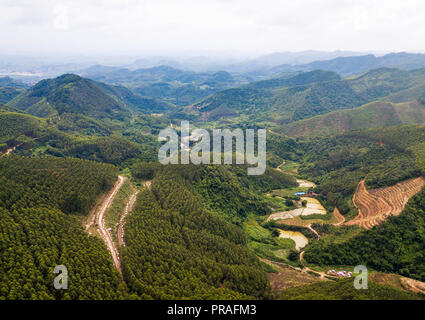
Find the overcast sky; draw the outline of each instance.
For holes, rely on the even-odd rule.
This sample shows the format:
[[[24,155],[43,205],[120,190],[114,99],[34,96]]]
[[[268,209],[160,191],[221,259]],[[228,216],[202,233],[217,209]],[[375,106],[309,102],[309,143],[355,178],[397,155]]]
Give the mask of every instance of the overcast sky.
[[[64,0],[0,0],[0,31],[1,49],[2,53],[116,55],[161,54],[180,52],[206,53],[211,52],[259,54],[283,51],[298,51],[311,49],[329,51],[336,50],[369,51],[425,51],[425,1],[420,0],[269,0]]]

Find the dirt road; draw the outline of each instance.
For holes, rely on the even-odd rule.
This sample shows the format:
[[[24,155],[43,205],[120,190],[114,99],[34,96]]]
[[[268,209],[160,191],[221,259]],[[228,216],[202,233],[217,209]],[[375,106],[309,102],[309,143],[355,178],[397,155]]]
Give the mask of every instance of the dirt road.
[[[120,176],[119,175],[118,180],[113,189],[105,200],[100,207],[99,211],[97,212],[96,219],[96,225],[100,234],[106,245],[111,254],[113,261],[115,267],[121,272],[121,266],[119,254],[116,248],[109,232],[106,228],[104,222],[104,215],[106,211],[112,203],[114,198],[119,190],[122,186],[124,182],[124,177]]]
[[[137,198],[137,193],[138,195],[139,191],[136,191],[131,197],[129,201],[126,206],[125,210],[122,216],[121,216],[117,232],[117,237],[118,245],[121,246],[125,246],[124,238],[124,234],[125,218],[132,209],[134,205]],[[145,187],[149,188],[151,185],[151,181],[147,181],[142,185]]]
[[[5,156],[11,154],[14,150],[15,152],[16,148],[21,146],[22,145],[24,144],[22,143],[18,145],[8,149],[6,151],[2,156]]]
[[[4,155],[3,156],[9,155],[9,154],[15,150],[16,150],[16,147],[11,148],[7,149]]]
[[[129,201],[126,206],[125,210],[120,219],[120,220],[117,232],[117,237],[118,245],[121,246],[125,246],[124,237],[124,230],[125,218],[127,215],[132,209],[137,198],[138,191],[136,191],[131,197]]]
[[[309,224],[307,227],[308,229],[316,235],[318,240],[320,239],[320,236],[317,231],[312,228],[312,224]]]
[[[300,261],[303,266],[302,272],[308,272],[308,271],[316,274],[320,276],[321,279],[327,279],[324,277],[334,277],[322,272],[313,270],[306,266],[305,266],[303,262],[304,251],[305,250],[301,251],[299,257]]]
[[[5,153],[1,156],[5,156],[10,154],[18,148],[24,144],[24,142],[21,143],[13,147],[6,150],[6,153]],[[33,138],[33,141],[40,139],[41,138]]]

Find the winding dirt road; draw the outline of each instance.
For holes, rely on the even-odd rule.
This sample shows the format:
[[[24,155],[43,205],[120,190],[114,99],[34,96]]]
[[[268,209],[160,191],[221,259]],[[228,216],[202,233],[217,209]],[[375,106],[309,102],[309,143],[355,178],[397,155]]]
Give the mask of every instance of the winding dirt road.
[[[119,254],[117,248],[116,248],[109,232],[106,228],[104,224],[104,215],[106,211],[111,205],[115,196],[124,183],[124,177],[120,176],[119,175],[118,180],[113,189],[103,203],[97,213],[96,218],[96,225],[100,234],[106,245],[111,254],[113,261],[115,267],[121,272],[121,266]]]
[[[334,276],[326,274],[326,273],[314,270],[313,270],[305,265],[303,262],[304,250],[300,252],[299,258],[302,265],[303,265],[302,272],[311,272],[316,274],[320,276],[321,279],[327,279],[324,277],[334,277]],[[336,276],[335,278],[337,278]]]
[[[120,219],[120,220],[117,232],[117,237],[118,245],[121,246],[125,246],[124,237],[124,230],[125,218],[127,215],[132,209],[137,198],[137,195],[139,191],[136,191],[131,197],[129,201],[126,206],[125,210]]]
[[[307,227],[308,229],[316,235],[318,240],[320,239],[320,236],[317,231],[312,228],[312,224],[309,224]]]

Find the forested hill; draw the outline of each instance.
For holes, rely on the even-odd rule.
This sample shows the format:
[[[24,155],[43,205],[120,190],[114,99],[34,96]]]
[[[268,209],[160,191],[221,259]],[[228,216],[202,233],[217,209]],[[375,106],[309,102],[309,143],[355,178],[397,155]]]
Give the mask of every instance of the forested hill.
[[[196,104],[196,108],[204,118],[211,120],[229,120],[246,123],[270,123],[285,124],[338,110],[355,108],[378,99],[389,98],[396,102],[405,102],[414,100],[420,97],[423,92],[422,88],[425,84],[425,69],[407,71],[396,69],[383,68],[370,71],[355,77],[343,79],[339,79],[338,75],[329,72],[317,71],[296,75],[290,78],[284,78],[257,82],[238,88],[225,90],[217,93]],[[397,93],[401,94],[395,97]]]
[[[43,131],[46,125],[45,120],[29,115],[20,113],[3,111],[0,104],[0,151],[5,151],[9,147],[13,147],[21,143],[30,140],[40,135],[38,134]]]
[[[145,189],[140,192],[136,205],[126,224],[125,243],[122,253],[123,280],[114,268],[109,254],[101,240],[86,233],[81,225],[82,217],[90,211],[99,195],[110,190],[117,178],[117,169],[113,166],[85,160],[57,158],[28,158],[12,155],[0,158],[0,274],[2,281],[0,288],[0,299],[118,299],[122,298],[167,299],[232,299],[269,298],[269,283],[260,263],[254,253],[247,248],[244,231],[232,222],[244,221],[248,216],[262,214],[269,211],[268,205],[258,193],[281,187],[291,187],[296,185],[294,177],[272,170],[267,171],[263,177],[246,177],[246,167],[230,166],[164,166],[157,164],[139,164],[131,168],[135,179],[153,178],[151,189]],[[54,276],[53,269],[57,265],[64,265],[68,268],[69,290],[55,290],[52,285]]]
[[[24,113],[21,110],[11,107],[0,102],[0,112],[11,112]]]
[[[158,143],[154,134],[169,125],[170,119],[161,116],[153,115],[133,114],[131,119],[125,122],[102,119],[98,120],[81,114],[64,113],[59,117],[42,118],[30,115],[11,107],[0,104],[0,152],[4,153],[13,149],[13,153],[25,156],[45,156],[74,157],[87,159],[119,165],[126,161],[127,166],[136,161],[152,161],[157,159]]]
[[[66,74],[54,79],[43,80],[18,96],[8,103],[10,106],[15,107],[33,115],[44,117],[55,115],[61,115],[65,113],[80,114],[97,118],[108,118],[112,119],[123,120],[130,117],[130,112],[123,104],[117,101],[103,91],[99,87],[95,82],[70,74]]]
[[[134,93],[129,89],[125,87],[119,86],[109,85],[99,82],[95,83],[103,90],[114,98],[123,103],[132,110],[149,114],[152,113],[162,113],[168,111],[174,110],[174,105],[161,100],[151,98],[143,97],[139,95]]]
[[[145,299],[236,299],[261,298],[267,296],[269,284],[256,256],[246,248],[244,233],[239,228],[208,212],[203,208],[201,200],[178,174],[170,172],[164,174],[158,174],[153,181],[152,190],[145,190],[140,193],[134,212],[128,219],[125,240],[127,245],[123,251],[123,274],[130,289]]]
[[[341,80],[341,77],[337,74],[333,72],[327,71],[317,70],[310,72],[303,72],[294,76],[288,77],[278,78],[267,80],[260,81],[251,83],[245,86],[246,88],[263,89],[270,89],[282,87],[291,87],[295,86],[306,85],[317,82],[336,81]]]
[[[111,188],[116,180],[117,172],[113,166],[83,160],[52,158],[24,158],[13,156],[0,157],[0,276],[1,280],[0,299],[119,299],[123,293],[118,273],[113,266],[109,253],[100,239],[88,236],[83,229],[80,219],[76,219],[76,215],[87,214],[98,196]],[[58,265],[64,265],[68,268],[69,284],[68,290],[57,290],[53,288],[54,268]]]
[[[267,171],[263,176],[247,177],[245,166],[187,165],[175,165],[163,166],[159,164],[139,163],[132,168],[132,174],[137,179],[153,179],[150,191],[146,189],[141,192],[133,213],[128,217],[125,238],[126,246],[123,252],[123,275],[130,289],[144,299],[239,299],[268,297],[268,281],[256,256],[248,249],[244,232],[237,226],[250,217],[261,215],[270,212],[267,202],[258,194],[276,188],[296,186],[295,178],[274,170]]]
[[[277,128],[272,131],[281,133],[285,135],[296,137],[305,136],[330,135],[336,134],[348,131],[378,127],[385,127],[406,124],[417,124],[421,125],[425,124],[425,104],[421,101],[415,101],[395,104],[390,102],[382,101],[370,103],[359,108],[335,111],[330,113],[299,121]]]
[[[183,178],[183,180],[192,185],[193,189],[200,197],[205,207],[214,211],[224,217],[229,221],[239,224],[245,220],[248,216],[264,214],[270,211],[267,204],[259,194],[266,193],[274,189],[298,186],[296,180],[292,175],[283,173],[269,168],[268,167],[263,175],[255,176],[246,176],[246,165],[181,165],[163,166],[158,163],[136,163],[132,168],[132,173],[135,178],[140,179],[151,179],[164,171],[170,173],[177,174]]]

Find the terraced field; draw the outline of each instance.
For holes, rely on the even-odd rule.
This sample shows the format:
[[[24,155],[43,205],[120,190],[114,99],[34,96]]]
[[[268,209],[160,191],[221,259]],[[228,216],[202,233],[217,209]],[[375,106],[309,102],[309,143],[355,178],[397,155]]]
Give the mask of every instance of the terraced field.
[[[393,186],[379,189],[367,190],[365,185],[365,181],[363,180],[359,183],[353,198],[353,202],[359,211],[357,216],[352,220],[346,223],[346,225],[353,225],[355,224],[368,229],[379,224],[387,219],[390,215],[398,215],[401,213],[409,199],[420,191],[425,186],[425,179],[421,177],[400,182]]]
[[[321,215],[326,215],[326,210],[321,203],[317,199],[310,197],[301,197],[301,201],[307,201],[306,207],[300,207],[293,210],[273,213],[268,217],[267,221],[276,220],[291,219],[298,216],[305,216],[318,214]]]

